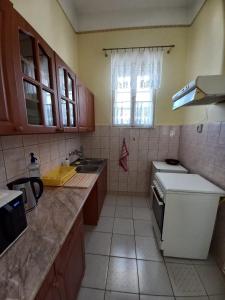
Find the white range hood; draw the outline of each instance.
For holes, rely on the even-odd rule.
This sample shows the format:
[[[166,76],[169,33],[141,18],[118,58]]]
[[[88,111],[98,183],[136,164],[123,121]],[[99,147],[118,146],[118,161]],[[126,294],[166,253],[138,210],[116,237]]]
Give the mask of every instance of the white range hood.
[[[199,76],[188,84],[178,92],[172,97],[173,105],[173,110],[177,109],[183,106],[196,105],[204,105],[218,102],[225,101],[225,75],[210,75],[208,76]]]

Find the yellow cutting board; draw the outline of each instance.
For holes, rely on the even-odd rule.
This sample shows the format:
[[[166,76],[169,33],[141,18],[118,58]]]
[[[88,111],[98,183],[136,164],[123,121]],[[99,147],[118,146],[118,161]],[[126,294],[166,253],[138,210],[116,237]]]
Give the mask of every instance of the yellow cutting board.
[[[76,187],[77,188],[87,188],[96,180],[98,175],[97,174],[83,173],[78,173],[74,176],[64,184],[64,187],[68,187],[72,188]]]

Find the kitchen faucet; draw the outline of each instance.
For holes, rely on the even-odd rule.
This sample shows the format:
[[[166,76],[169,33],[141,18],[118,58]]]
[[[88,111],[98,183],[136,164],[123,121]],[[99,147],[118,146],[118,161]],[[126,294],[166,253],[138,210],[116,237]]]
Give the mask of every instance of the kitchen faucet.
[[[69,155],[69,156],[76,155],[80,158],[78,159],[84,159],[84,151],[83,146],[80,146],[80,150],[76,149],[70,152]]]

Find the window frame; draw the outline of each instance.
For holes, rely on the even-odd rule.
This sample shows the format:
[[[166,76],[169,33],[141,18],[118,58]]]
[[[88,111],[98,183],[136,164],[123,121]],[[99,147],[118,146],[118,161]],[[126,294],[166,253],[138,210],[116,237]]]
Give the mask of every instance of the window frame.
[[[132,93],[132,88],[131,91],[131,101],[130,99],[131,107],[131,116],[130,120],[131,120],[130,124],[126,125],[127,124],[115,124],[114,121],[115,111],[114,113],[115,95],[116,91],[113,90],[111,85],[111,123],[112,127],[131,128],[148,128],[150,129],[155,127],[155,106],[156,101],[157,91],[156,89],[152,89],[153,94],[152,105],[152,120],[153,120],[151,125],[142,125],[144,126],[134,124],[134,113],[136,101],[136,94],[137,94],[136,92],[134,96]],[[137,91],[137,89],[134,90]],[[135,101],[134,99],[135,97]]]

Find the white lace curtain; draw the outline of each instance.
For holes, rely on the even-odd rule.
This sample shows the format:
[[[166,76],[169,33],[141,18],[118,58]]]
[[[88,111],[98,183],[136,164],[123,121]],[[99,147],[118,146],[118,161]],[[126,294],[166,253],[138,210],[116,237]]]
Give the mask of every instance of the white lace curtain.
[[[160,88],[161,83],[163,56],[164,50],[159,48],[157,49],[151,49],[129,50],[116,52],[112,52],[111,59],[112,89],[113,103],[113,124],[115,125],[151,127],[153,124],[154,100],[155,91]]]

